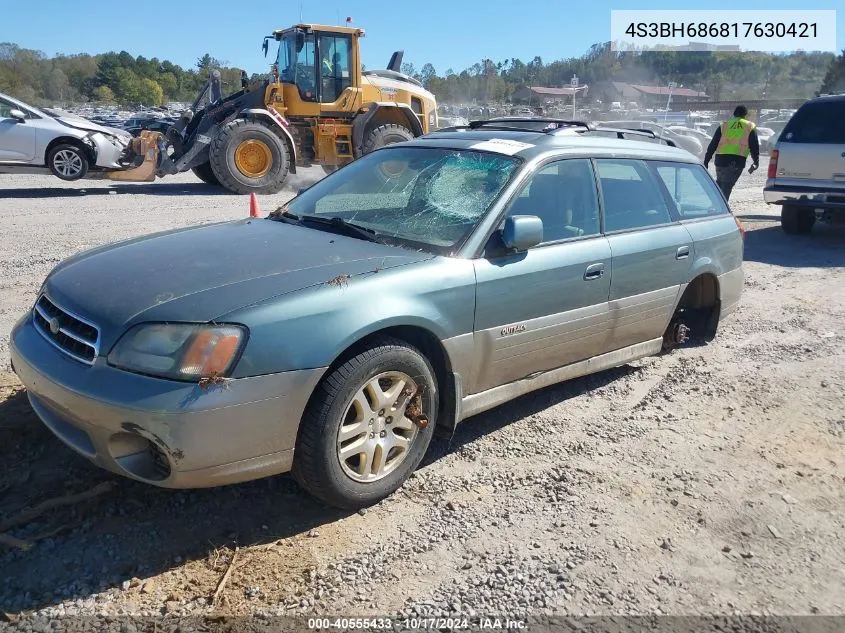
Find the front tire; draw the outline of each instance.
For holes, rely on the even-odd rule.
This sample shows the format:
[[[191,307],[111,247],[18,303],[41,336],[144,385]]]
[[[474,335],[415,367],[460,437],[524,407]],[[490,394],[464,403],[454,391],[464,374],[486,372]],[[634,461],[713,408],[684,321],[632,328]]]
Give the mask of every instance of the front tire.
[[[371,505],[390,495],[402,485],[419,464],[428,448],[436,422],[438,394],[434,372],[428,360],[416,349],[401,341],[384,336],[327,374],[316,391],[303,416],[294,456],[293,475],[300,485],[314,496],[333,506],[353,510]]]
[[[220,183],[213,171],[209,162],[205,162],[190,169],[201,181],[211,185],[220,185]]]
[[[209,161],[214,175],[222,186],[231,191],[242,194],[269,194],[276,193],[282,189],[288,172],[288,152],[285,143],[268,124],[260,121],[237,119],[223,127],[212,142],[209,152]]]
[[[399,125],[393,124],[386,124],[372,129],[366,136],[362,145],[362,154],[367,154],[379,148],[390,144],[409,141],[414,138],[413,133],[408,129]]]
[[[802,235],[810,233],[816,221],[815,213],[814,209],[792,205],[783,205],[781,212],[781,225],[783,230],[788,234]]]
[[[52,173],[57,177],[66,181],[74,181],[83,178],[87,173],[89,169],[89,161],[84,150],[78,146],[68,143],[62,143],[52,148],[47,157],[47,165]]]

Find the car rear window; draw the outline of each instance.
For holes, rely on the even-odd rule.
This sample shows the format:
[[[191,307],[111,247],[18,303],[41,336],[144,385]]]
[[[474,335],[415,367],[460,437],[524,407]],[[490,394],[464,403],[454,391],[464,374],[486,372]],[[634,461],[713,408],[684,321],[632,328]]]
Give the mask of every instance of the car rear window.
[[[780,138],[780,142],[795,143],[839,144],[845,143],[845,100],[822,101],[808,102],[802,105],[785,127]]]

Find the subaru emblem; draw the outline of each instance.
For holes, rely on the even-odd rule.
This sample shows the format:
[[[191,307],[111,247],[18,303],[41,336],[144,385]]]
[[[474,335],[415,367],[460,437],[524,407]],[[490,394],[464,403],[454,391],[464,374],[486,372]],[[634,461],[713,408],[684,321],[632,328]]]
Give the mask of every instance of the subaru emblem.
[[[55,335],[59,332],[60,328],[60,324],[57,318],[50,318],[49,326],[51,333]]]

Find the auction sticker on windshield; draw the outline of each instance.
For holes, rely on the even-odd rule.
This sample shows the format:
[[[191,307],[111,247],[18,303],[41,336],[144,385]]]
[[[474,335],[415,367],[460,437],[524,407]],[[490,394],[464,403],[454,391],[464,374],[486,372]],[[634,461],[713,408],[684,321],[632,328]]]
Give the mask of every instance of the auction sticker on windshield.
[[[534,147],[533,144],[506,139],[490,139],[485,141],[477,143],[471,146],[470,149],[492,151],[508,155],[512,155],[529,148]]]

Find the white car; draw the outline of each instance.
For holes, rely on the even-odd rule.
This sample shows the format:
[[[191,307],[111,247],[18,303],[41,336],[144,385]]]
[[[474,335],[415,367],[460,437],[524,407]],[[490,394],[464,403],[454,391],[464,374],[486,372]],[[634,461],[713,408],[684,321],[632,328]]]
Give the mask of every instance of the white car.
[[[760,152],[768,152],[777,140],[777,135],[774,129],[767,127],[758,127],[756,128],[759,144]]]
[[[67,112],[49,109],[37,109],[0,92],[0,173],[41,173],[47,170],[62,180],[72,181],[85,177],[89,171],[122,169],[129,166],[128,157],[132,135],[124,131],[103,126]]]
[[[712,135],[707,134],[706,132],[700,129],[683,126],[669,126],[668,129],[679,134],[697,139],[701,143],[704,153],[712,139]],[[699,158],[703,158],[703,155]]]

